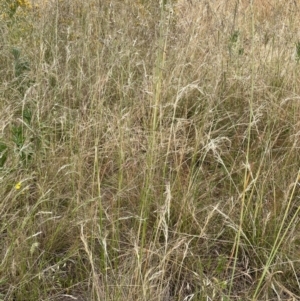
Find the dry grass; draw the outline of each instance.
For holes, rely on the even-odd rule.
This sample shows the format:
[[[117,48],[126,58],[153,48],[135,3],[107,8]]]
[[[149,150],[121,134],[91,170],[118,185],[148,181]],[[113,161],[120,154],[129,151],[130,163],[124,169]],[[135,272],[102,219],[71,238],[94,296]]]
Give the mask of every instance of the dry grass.
[[[293,1],[280,0],[260,1],[178,1],[164,6],[147,1],[55,1],[30,6],[20,6],[12,16],[2,15],[1,32],[3,41],[0,51],[1,78],[0,95],[0,196],[0,300],[114,300],[174,301],[235,300],[296,300],[300,299],[299,266],[299,186],[300,148],[299,27],[300,7]]]

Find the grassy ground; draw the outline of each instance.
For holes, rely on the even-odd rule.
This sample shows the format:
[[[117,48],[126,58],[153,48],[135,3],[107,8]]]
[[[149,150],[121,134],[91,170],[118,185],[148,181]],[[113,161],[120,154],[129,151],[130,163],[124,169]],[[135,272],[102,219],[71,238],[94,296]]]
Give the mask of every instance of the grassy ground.
[[[83,301],[106,300],[162,301],[247,300],[298,300],[300,296],[299,228],[300,132],[300,34],[299,29],[300,7],[295,1],[283,0],[257,1],[180,1],[174,2],[115,0],[57,1],[33,3],[1,0],[0,81],[0,300],[76,300]]]

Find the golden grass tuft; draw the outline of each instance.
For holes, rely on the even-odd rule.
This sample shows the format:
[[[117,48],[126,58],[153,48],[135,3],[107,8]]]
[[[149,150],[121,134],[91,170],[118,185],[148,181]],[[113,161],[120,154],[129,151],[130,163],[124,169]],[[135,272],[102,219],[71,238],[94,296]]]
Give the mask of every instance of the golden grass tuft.
[[[299,9],[294,1],[275,0],[265,1],[164,1],[155,3],[144,1],[70,1],[32,2],[31,8],[23,9],[19,1],[19,12],[1,19],[2,45],[0,49],[0,196],[0,300],[157,300],[161,301],[190,300],[296,300],[300,298],[299,271],[299,134],[300,130],[299,81]]]

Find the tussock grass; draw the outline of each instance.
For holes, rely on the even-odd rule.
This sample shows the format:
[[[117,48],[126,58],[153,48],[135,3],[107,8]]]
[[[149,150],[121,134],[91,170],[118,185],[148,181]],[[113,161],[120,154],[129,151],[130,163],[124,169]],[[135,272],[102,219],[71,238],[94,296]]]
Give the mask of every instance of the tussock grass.
[[[300,127],[299,84],[299,8],[294,1],[218,1],[178,1],[162,3],[143,1],[55,1],[27,4],[20,1],[15,12],[5,5],[1,19],[1,34],[3,43],[0,49],[1,80],[0,93],[0,180],[0,217],[0,300],[189,300],[296,300],[300,298],[299,269],[299,137]]]

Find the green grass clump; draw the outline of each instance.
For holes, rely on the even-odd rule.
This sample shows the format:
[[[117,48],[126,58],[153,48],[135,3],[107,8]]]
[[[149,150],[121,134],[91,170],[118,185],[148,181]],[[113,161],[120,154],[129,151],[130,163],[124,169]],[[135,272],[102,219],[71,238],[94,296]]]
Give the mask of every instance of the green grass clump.
[[[0,48],[0,196],[0,300],[157,300],[161,301],[182,300],[296,300],[300,298],[299,271],[299,197],[300,163],[299,46],[298,27],[299,13],[294,1],[226,1],[222,3],[183,0],[154,2],[144,1],[66,1],[62,0],[30,2],[18,1],[1,1],[1,33],[3,42]]]

